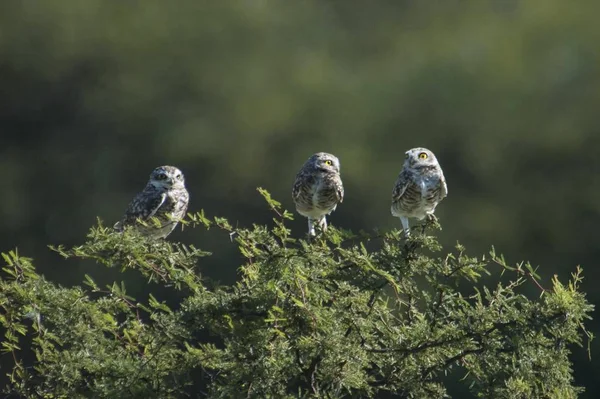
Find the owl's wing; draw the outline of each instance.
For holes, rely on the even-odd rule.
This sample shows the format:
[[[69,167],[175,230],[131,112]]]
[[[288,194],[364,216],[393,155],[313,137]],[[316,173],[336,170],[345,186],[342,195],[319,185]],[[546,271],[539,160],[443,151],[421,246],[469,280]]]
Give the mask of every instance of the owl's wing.
[[[298,175],[294,183],[292,191],[292,196],[294,200],[297,200],[299,198],[301,191],[302,186],[302,182],[300,180]]]
[[[136,196],[127,209],[124,219],[125,224],[132,223],[138,218],[145,220],[154,216],[158,210],[164,203],[167,197],[167,193],[155,193],[141,192]]]
[[[440,180],[441,189],[440,198],[442,198],[442,199],[446,197],[448,193],[447,184],[444,176],[442,172]]]
[[[343,202],[344,194],[344,190],[343,185],[341,181],[341,179],[340,178],[337,182],[336,192],[339,203],[341,203]]]
[[[160,196],[152,200],[149,204],[150,213],[148,214],[147,218],[150,218],[154,216],[159,208],[163,205],[167,197],[167,193],[163,192]]]
[[[301,170],[297,175],[292,191],[292,196],[295,201],[297,201],[301,195],[305,192],[310,192],[315,182],[313,177],[310,173],[306,173]]]
[[[399,175],[396,181],[392,194],[392,202],[398,201],[404,194],[406,190],[410,183],[410,178],[408,174],[403,170]]]

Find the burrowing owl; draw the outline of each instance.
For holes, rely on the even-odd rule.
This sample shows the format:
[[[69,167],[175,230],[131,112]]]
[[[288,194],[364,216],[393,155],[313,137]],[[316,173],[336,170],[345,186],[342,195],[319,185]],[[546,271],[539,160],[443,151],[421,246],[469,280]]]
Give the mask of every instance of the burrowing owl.
[[[137,219],[147,222],[148,227],[137,224],[138,231],[153,238],[166,238],[173,230],[180,219],[184,217],[188,207],[189,195],[185,187],[183,174],[178,168],[171,166],[161,166],[154,169],[145,188],[134,197],[121,221],[117,222],[114,227],[117,231],[122,231],[124,226],[136,224]],[[161,225],[156,227],[151,218],[156,217]]]
[[[336,209],[337,205],[343,201],[344,191],[340,175],[340,163],[337,157],[331,154],[321,152],[313,155],[307,160],[298,173],[294,184],[292,194],[298,213],[308,218],[308,226],[309,234],[315,236],[315,222],[324,232],[327,228],[326,216]]]
[[[392,215],[400,218],[405,234],[409,235],[409,227],[408,218],[413,217],[421,220],[426,217],[435,218],[433,214],[437,205],[448,193],[446,182],[441,168],[435,156],[430,150],[423,148],[414,148],[406,152],[403,168],[398,177],[393,190],[391,211]]]

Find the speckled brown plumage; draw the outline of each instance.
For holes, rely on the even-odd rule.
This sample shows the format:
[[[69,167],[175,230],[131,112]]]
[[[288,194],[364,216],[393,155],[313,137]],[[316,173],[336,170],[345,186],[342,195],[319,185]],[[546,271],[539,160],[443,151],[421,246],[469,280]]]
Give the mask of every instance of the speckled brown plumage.
[[[392,202],[391,211],[392,215],[400,218],[404,230],[407,235],[409,231],[408,217],[416,218],[421,220],[428,216],[432,217],[436,207],[442,199],[446,197],[448,192],[444,174],[434,154],[428,149],[418,147],[405,152],[406,158],[403,167],[396,181],[392,194]]]
[[[307,160],[298,173],[292,191],[292,196],[298,213],[308,218],[308,229],[310,235],[315,235],[315,222],[324,232],[327,228],[326,216],[336,209],[337,205],[343,201],[344,191],[340,175],[340,163],[337,157],[331,154],[321,152],[313,155]]]
[[[137,194],[129,205],[121,221],[117,222],[114,227],[117,231],[122,231],[124,226],[135,225],[140,232],[153,238],[166,238],[175,228],[179,220],[185,216],[189,200],[189,194],[185,187],[184,176],[178,168],[169,165],[157,167],[151,174],[150,178],[144,190]],[[161,225],[156,227],[150,219],[156,217]],[[147,227],[140,224],[138,220],[147,222]]]

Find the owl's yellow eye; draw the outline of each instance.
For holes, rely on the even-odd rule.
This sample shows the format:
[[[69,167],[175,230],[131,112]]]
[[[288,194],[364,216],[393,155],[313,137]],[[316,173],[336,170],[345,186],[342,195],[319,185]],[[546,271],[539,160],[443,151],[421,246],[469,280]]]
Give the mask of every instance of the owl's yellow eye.
[[[333,165],[332,164],[332,161],[330,160],[326,160],[324,163],[329,166]]]
[[[421,152],[418,157],[420,157],[418,158],[424,160],[428,158],[428,156],[425,152]]]

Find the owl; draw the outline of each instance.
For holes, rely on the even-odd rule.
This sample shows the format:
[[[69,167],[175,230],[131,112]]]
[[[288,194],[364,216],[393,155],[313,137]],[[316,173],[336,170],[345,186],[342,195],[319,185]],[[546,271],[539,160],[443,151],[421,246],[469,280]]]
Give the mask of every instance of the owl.
[[[337,157],[328,153],[320,152],[311,156],[304,164],[296,176],[292,192],[292,196],[298,213],[308,218],[308,234],[315,237],[315,223],[322,231],[326,231],[327,227],[326,216],[336,209],[337,205],[343,201],[344,191],[340,174],[340,163]]]
[[[118,231],[122,231],[126,225],[136,225],[138,230],[143,234],[155,239],[166,238],[175,228],[179,220],[185,216],[188,206],[189,194],[185,187],[184,176],[178,168],[171,166],[160,166],[153,170],[144,189],[133,198],[121,221],[117,222],[113,227]],[[154,216],[161,223],[157,227],[151,219]],[[138,219],[147,222],[147,227],[135,222]]]
[[[427,217],[435,220],[434,212],[436,207],[442,199],[446,197],[448,192],[444,174],[435,156],[430,150],[423,148],[413,148],[406,152],[403,168],[396,181],[392,194],[392,202],[391,211],[392,215],[400,218],[405,234],[409,235],[409,227],[408,218],[412,217],[421,220]]]

